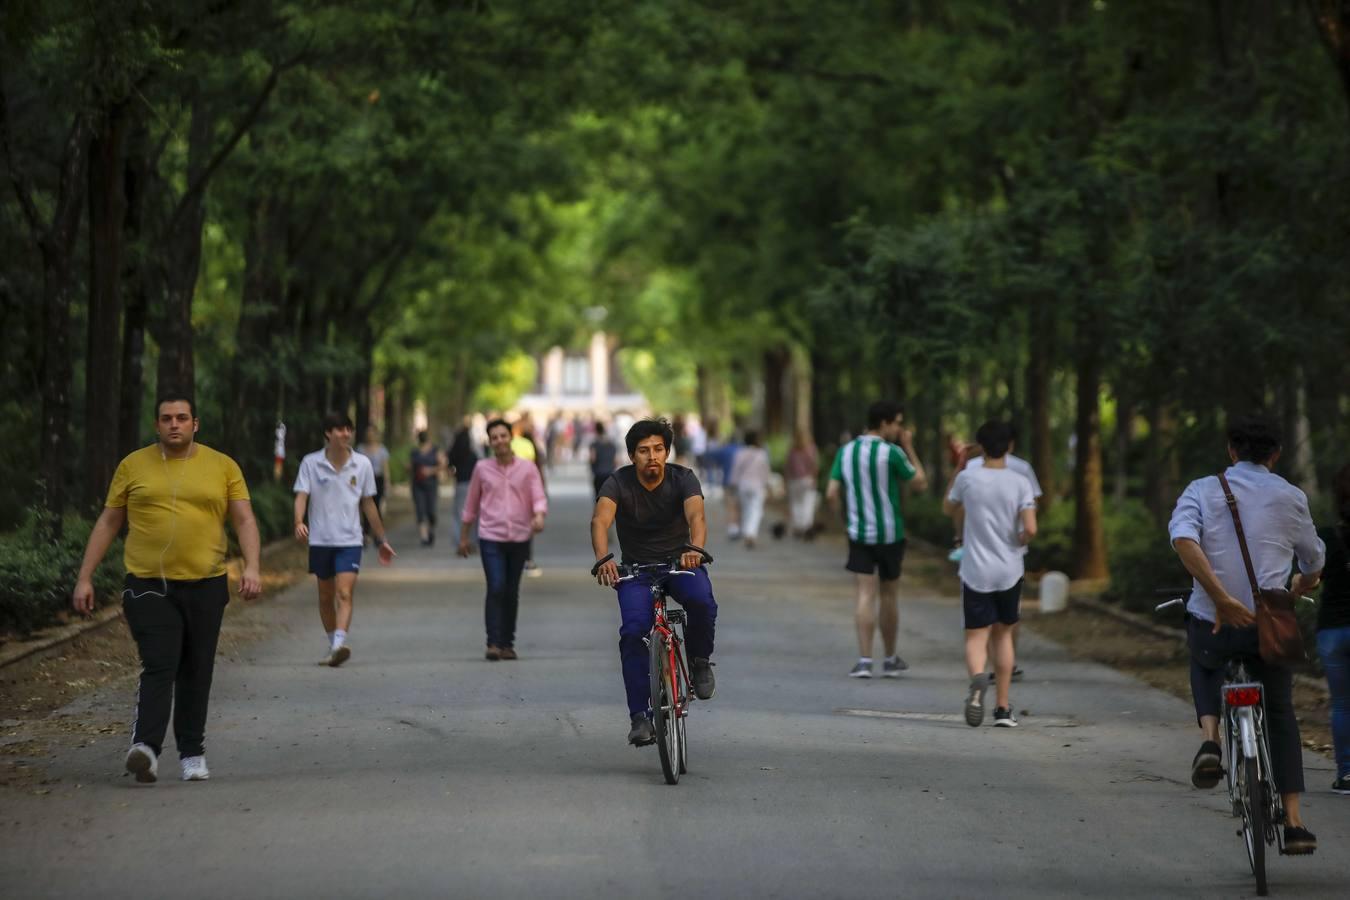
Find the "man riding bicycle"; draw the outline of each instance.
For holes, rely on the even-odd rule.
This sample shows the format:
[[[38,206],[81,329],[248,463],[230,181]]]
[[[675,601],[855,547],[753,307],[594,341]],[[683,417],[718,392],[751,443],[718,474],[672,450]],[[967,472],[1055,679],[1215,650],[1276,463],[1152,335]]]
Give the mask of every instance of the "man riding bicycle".
[[[1304,786],[1299,727],[1292,701],[1292,671],[1287,667],[1260,662],[1254,602],[1233,517],[1219,477],[1211,476],[1193,481],[1180,496],[1169,525],[1170,541],[1195,582],[1186,608],[1193,699],[1204,740],[1192,764],[1192,783],[1198,788],[1213,788],[1223,775],[1219,738],[1220,692],[1226,661],[1235,657],[1249,658],[1253,677],[1264,684],[1273,780],[1282,797],[1285,814],[1284,852],[1305,855],[1315,851],[1317,838],[1302,825],[1299,802]],[[1258,416],[1235,420],[1228,430],[1228,451],[1233,464],[1224,474],[1237,504],[1258,585],[1264,588],[1283,586],[1295,557],[1300,570],[1289,589],[1296,595],[1318,584],[1326,552],[1311,518],[1306,494],[1272,471],[1281,453],[1281,437],[1274,424]]]
[[[674,437],[672,426],[665,419],[647,419],[635,423],[624,438],[632,464],[617,470],[601,485],[591,524],[592,545],[597,562],[609,555],[609,527],[616,524],[624,565],[677,561],[682,568],[693,571],[695,576],[670,579],[668,595],[687,610],[686,645],[691,658],[691,678],[696,696],[703,701],[713,698],[716,683],[711,666],[717,608],[701,554],[683,549],[688,545],[703,547],[707,533],[701,484],[692,469],[666,462]],[[655,621],[650,592],[651,576],[645,575],[619,584],[619,568],[611,558],[595,571],[598,584],[616,587],[621,615],[619,647],[630,718],[629,742],[635,746],[653,744],[656,736],[649,714],[649,656],[644,641]]]

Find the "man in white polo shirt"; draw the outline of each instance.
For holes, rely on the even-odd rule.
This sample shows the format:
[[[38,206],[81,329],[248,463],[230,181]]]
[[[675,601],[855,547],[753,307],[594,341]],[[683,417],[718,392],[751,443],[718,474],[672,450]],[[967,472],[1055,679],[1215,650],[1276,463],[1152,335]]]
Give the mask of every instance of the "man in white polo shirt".
[[[396,555],[387,538],[375,499],[376,489],[372,464],[366,456],[352,452],[353,423],[345,413],[329,413],[324,420],[325,448],[304,456],[295,481],[294,523],[296,539],[309,543],[309,571],[317,577],[320,617],[328,638],[327,651],[320,664],[336,668],[352,655],[347,640],[353,612],[354,590],[361,563],[363,539],[360,513],[365,512],[381,565],[388,565]]]
[[[944,502],[944,511],[955,517],[962,515],[964,550],[960,565],[965,623],[965,654],[970,680],[964,715],[969,726],[978,726],[984,719],[984,695],[989,682],[984,671],[992,638],[997,698],[994,725],[1001,727],[1016,727],[1008,692],[1016,656],[1011,631],[1018,621],[1024,567],[1022,549],[1034,536],[1037,528],[1035,504],[1029,480],[1009,468],[1005,459],[1011,445],[1012,429],[1006,422],[990,421],[979,427],[976,437],[984,452],[984,466],[956,471]]]

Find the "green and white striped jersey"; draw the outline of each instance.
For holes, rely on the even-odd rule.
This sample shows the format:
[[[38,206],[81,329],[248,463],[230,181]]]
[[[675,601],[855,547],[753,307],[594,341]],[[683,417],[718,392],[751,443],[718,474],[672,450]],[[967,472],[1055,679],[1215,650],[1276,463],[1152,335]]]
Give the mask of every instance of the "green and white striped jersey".
[[[878,436],[865,434],[839,448],[829,478],[842,482],[847,514],[847,533],[851,541],[871,545],[895,543],[904,539],[904,528],[900,502],[900,484],[915,477],[916,471],[902,449]]]

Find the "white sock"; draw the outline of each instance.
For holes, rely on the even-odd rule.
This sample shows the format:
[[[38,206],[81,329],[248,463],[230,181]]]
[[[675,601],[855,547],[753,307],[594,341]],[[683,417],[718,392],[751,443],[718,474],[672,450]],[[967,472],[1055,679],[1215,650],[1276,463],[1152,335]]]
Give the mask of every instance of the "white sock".
[[[330,649],[333,647],[334,631],[326,631],[327,639],[327,645]]]
[[[344,629],[338,629],[333,632],[332,641],[332,648],[336,649],[344,645],[347,633]]]
[[[859,664],[870,666],[872,665],[873,661],[871,657],[859,657]]]

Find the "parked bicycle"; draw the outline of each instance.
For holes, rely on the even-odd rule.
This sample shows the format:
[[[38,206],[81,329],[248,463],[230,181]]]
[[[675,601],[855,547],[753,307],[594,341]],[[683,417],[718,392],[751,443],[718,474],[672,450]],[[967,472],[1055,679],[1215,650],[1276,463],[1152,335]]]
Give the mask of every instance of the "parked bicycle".
[[[678,784],[680,775],[688,771],[688,756],[686,722],[690,706],[695,698],[683,649],[686,614],[682,609],[667,610],[668,585],[672,578],[694,575],[694,571],[680,568],[678,557],[667,562],[619,566],[620,582],[648,578],[653,608],[653,625],[645,640],[649,651],[650,708],[662,771],[667,784]],[[714,562],[705,549],[686,544],[681,550],[699,553],[705,565]],[[597,562],[591,571],[592,577],[612,557],[612,553]]]
[[[1227,660],[1221,694],[1221,719],[1220,734],[1224,744],[1225,776],[1233,816],[1242,820],[1237,835],[1243,838],[1259,896],[1268,894],[1266,847],[1275,846],[1280,854],[1285,854],[1282,832],[1285,816],[1280,795],[1273,782],[1271,758],[1267,733],[1263,684],[1251,678],[1248,667],[1252,660],[1244,656]],[[1187,596],[1178,596],[1156,605],[1157,612],[1187,603]]]

